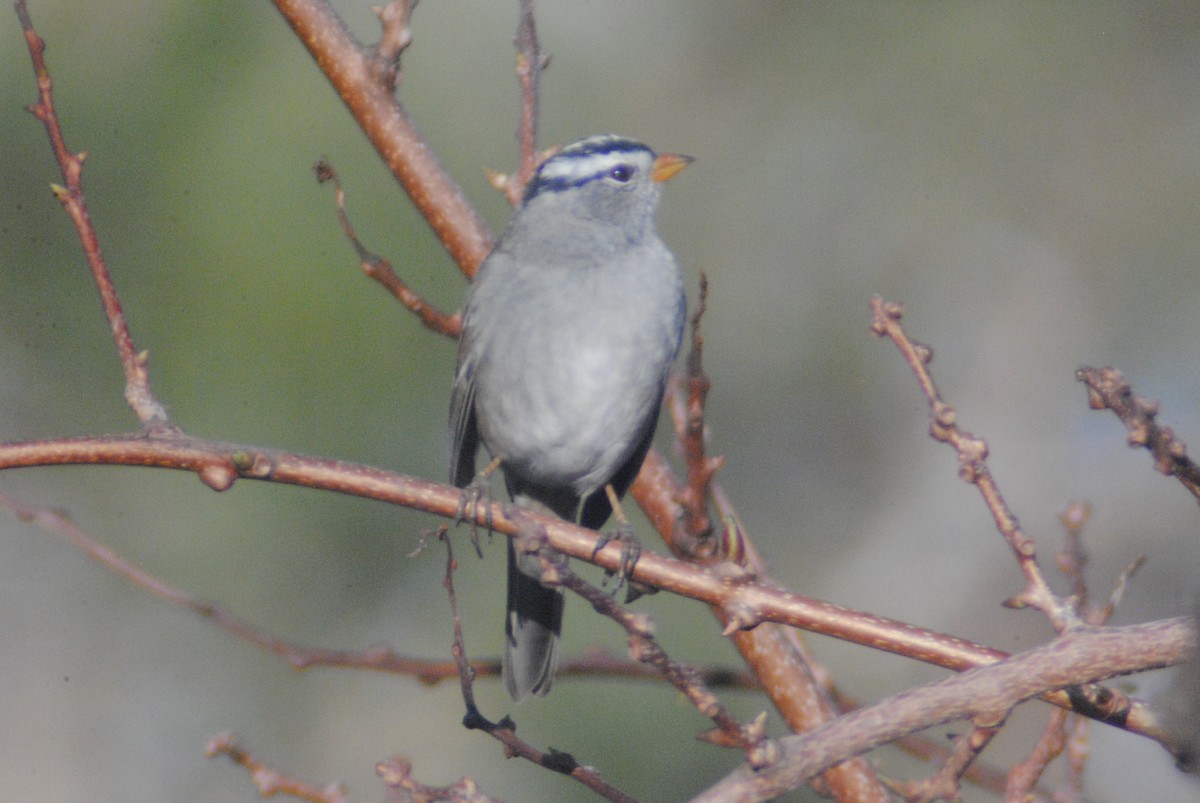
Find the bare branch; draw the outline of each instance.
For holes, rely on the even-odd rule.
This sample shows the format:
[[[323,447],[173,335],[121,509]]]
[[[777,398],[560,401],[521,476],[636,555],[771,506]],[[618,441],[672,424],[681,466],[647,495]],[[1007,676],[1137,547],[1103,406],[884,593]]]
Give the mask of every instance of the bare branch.
[[[114,437],[110,436],[0,444],[0,469],[28,466],[79,464],[136,465],[194,471],[211,488],[225,491],[239,478],[271,481],[345,493],[418,509],[448,518],[457,516],[462,490],[366,466],[264,449],[185,438]],[[699,600],[746,619],[795,626],[959,670],[1004,660],[1004,652],[894,621],[796,595],[760,583],[732,582],[727,576],[643,551],[630,579]],[[1110,689],[1082,689],[1072,700],[1060,692],[1048,695],[1046,700],[1170,745],[1158,722],[1145,706]],[[597,533],[557,519],[526,513],[537,518],[554,549],[616,573],[623,565],[621,545],[611,544],[595,553]],[[478,504],[474,521],[512,536],[518,530],[500,503]],[[745,637],[740,630],[734,640]]]
[[[398,301],[415,314],[427,328],[436,333],[455,339],[460,335],[462,324],[461,311],[450,315],[435,307],[415,291],[396,274],[389,261],[371,252],[359,239],[346,211],[345,196],[338,174],[328,162],[321,160],[314,167],[319,182],[333,181],[338,218],[345,234],[358,255],[363,272],[390,292]]]
[[[978,489],[1000,533],[1011,548],[1026,579],[1026,587],[1003,604],[1013,608],[1032,607],[1043,612],[1060,634],[1080,621],[1071,603],[1054,596],[1037,563],[1035,543],[1024,532],[1015,516],[1004,500],[986,464],[988,449],[986,442],[958,428],[956,409],[941,398],[928,368],[933,352],[928,346],[912,341],[900,325],[903,308],[900,304],[886,301],[878,295],[871,298],[872,320],[871,329],[874,334],[890,339],[900,351],[914,374],[930,408],[930,434],[935,440],[951,445],[958,453],[960,478]]]
[[[381,24],[381,35],[374,54],[382,70],[381,76],[389,90],[394,92],[400,80],[400,58],[404,50],[411,44],[413,37],[410,25],[411,16],[417,4],[417,0],[394,0],[386,5],[373,8]]]
[[[432,787],[421,783],[413,777],[411,762],[397,756],[389,760],[376,765],[376,772],[388,788],[396,791],[400,794],[395,800],[407,803],[432,803],[432,801],[451,801],[455,803],[499,803],[496,799],[482,793],[473,779],[463,778],[446,787]]]
[[[64,186],[52,185],[52,189],[74,224],[100,296],[126,379],[125,398],[146,431],[160,433],[175,431],[164,408],[158,401],[151,390],[147,368],[148,354],[137,350],[133,342],[118,294],[101,252],[99,240],[88,211],[82,180],[86,151],[74,153],[67,148],[54,104],[52,79],[44,59],[45,44],[33,28],[24,0],[20,0],[14,5],[22,26],[37,80],[39,101],[26,108],[43,123],[50,141],[52,153],[59,166]]]
[[[712,538],[712,527],[708,510],[710,490],[716,473],[724,463],[724,457],[709,458],[706,453],[705,405],[711,382],[703,368],[703,338],[700,325],[707,307],[708,277],[702,273],[696,307],[691,318],[691,346],[686,359],[686,375],[672,383],[669,392],[669,400],[678,438],[686,464],[686,485],[680,500],[684,512],[683,531],[688,540],[674,548],[678,553],[692,555],[701,560],[712,560],[715,543]]]
[[[1005,718],[1001,717],[981,724],[977,724],[969,731],[954,738],[953,748],[937,771],[930,777],[918,782],[893,782],[888,784],[911,803],[930,803],[937,800],[959,800],[961,783],[978,756],[999,733],[1004,723]]]
[[[517,137],[520,155],[517,172],[507,179],[505,190],[511,206],[518,206],[525,187],[539,164],[537,141],[540,73],[548,66],[549,58],[541,49],[536,30],[532,0],[520,0],[520,18],[514,42],[517,49],[517,76],[521,91],[520,118]]]
[[[629,638],[630,652],[636,660],[652,666],[686,698],[702,715],[713,721],[718,733],[707,738],[709,742],[742,749],[752,764],[763,765],[773,760],[770,745],[765,736],[765,713],[744,727],[733,717],[697,673],[671,659],[655,638],[653,625],[647,615],[633,613],[616,602],[612,596],[584,581],[564,563],[554,563],[551,571],[559,584],[585,599],[597,612],[612,619],[625,630]],[[551,554],[543,549],[541,554],[545,562],[552,562]]]
[[[1146,448],[1153,454],[1155,469],[1166,476],[1175,476],[1190,493],[1200,499],[1200,467],[1186,455],[1186,444],[1177,438],[1171,428],[1159,425],[1156,420],[1159,409],[1158,403],[1135,395],[1129,383],[1117,369],[1109,367],[1098,369],[1084,365],[1076,373],[1076,378],[1088,386],[1088,402],[1091,409],[1108,409],[1114,412],[1126,426],[1128,443],[1132,447]]]
[[[393,87],[387,77],[378,75],[376,58],[355,41],[336,14],[321,0],[275,0],[275,5],[309,51],[370,141],[461,270],[470,278],[491,248],[491,234],[392,94]]]
[[[1023,761],[1016,763],[1010,768],[1007,786],[1004,795],[1005,801],[1023,801],[1029,799],[1033,789],[1051,762],[1061,754],[1066,744],[1066,730],[1070,720],[1069,713],[1061,709],[1051,712],[1043,731],[1030,755]]]
[[[493,722],[484,717],[476,703],[473,688],[475,675],[467,660],[465,642],[452,575],[456,566],[450,539],[442,533],[447,552],[447,565],[442,584],[447,592],[452,614],[454,637],[453,653],[459,669],[460,685],[466,710],[463,720],[464,727],[483,731],[502,743],[508,756],[523,758],[537,765],[571,777],[605,799],[626,803],[637,803],[634,799],[603,779],[595,768],[581,764],[568,753],[556,750],[542,751],[517,736],[515,724],[507,715],[498,722]]]
[[[980,711],[1004,711],[1047,690],[1065,688],[1081,682],[1089,683],[1181,660],[1197,647],[1197,635],[1189,618],[1179,618],[1123,627],[1102,628],[1080,625],[1048,643],[993,666],[979,668],[901,694],[845,716],[813,732],[779,739],[784,757],[776,766],[755,770],[746,764],[693,800],[729,803],[765,800],[796,787],[834,763],[892,741],[902,735],[971,716]]]
[[[321,788],[297,780],[263,763],[241,746],[235,735],[227,733],[213,738],[205,749],[209,758],[225,755],[248,771],[262,797],[273,797],[277,795],[286,795],[313,803],[349,803],[348,791],[340,784],[330,784]]]

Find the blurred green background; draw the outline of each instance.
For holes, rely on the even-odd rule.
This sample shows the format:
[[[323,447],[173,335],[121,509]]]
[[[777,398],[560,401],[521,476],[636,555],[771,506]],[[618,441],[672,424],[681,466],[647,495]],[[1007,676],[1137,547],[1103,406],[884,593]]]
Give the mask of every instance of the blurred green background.
[[[1188,442],[1200,445],[1200,7],[1193,3],[816,4],[574,1],[540,4],[538,30],[553,61],[543,83],[543,145],[612,130],[698,159],[667,191],[660,228],[687,270],[692,297],[700,269],[712,282],[706,330],[713,451],[729,457],[721,478],[782,582],[801,592],[1021,651],[1050,635],[1039,615],[1000,609],[1021,578],[974,490],[957,480],[954,454],[928,440],[925,406],[894,348],[868,334],[868,297],[877,292],[906,303],[909,331],[935,348],[934,375],[965,428],[989,440],[993,473],[1050,567],[1061,538],[1057,515],[1072,498],[1093,502],[1091,581],[1098,596],[1137,554],[1150,556],[1115,618],[1121,624],[1181,613],[1200,573],[1197,504],[1126,443],[1114,416],[1089,411],[1072,371],[1082,363],[1118,365]],[[362,275],[310,166],[324,155],[341,171],[359,234],[425,296],[448,310],[460,305],[465,285],[269,3],[33,2],[69,145],[88,150],[87,197],[138,346],[150,350],[153,387],[190,434],[352,460],[438,480],[445,476],[445,416],[454,345],[432,336]],[[256,800],[245,773],[202,756],[211,735],[232,728],[266,761],[314,782],[345,780],[358,801],[381,798],[374,762],[401,753],[428,784],[472,775],[488,793],[514,800],[588,799],[579,786],[503,756],[496,743],[462,728],[459,689],[353,671],[292,672],[279,661],[122,582],[61,541],[0,512],[0,777],[11,800]],[[117,468],[15,470],[0,477],[0,490],[67,511],[83,526],[145,569],[286,639],[344,649],[385,642],[408,654],[446,658],[451,638],[440,547],[407,558],[434,518],[312,491],[245,482],[217,495],[186,474]],[[47,187],[59,179],[39,123],[22,109],[36,94],[16,16],[0,14],[0,439],[129,431],[134,427],[105,321],[71,226]],[[483,171],[513,167],[517,90],[512,74],[516,3],[448,0],[418,7],[401,95],[425,134],[497,232],[509,213]],[[734,767],[738,756],[690,740],[706,723],[664,685],[563,681],[548,699],[514,708],[494,681],[478,687],[486,715],[515,712],[523,736],[570,752],[644,800],[683,799]],[[1158,747],[1108,728],[1092,729],[1087,785],[1092,801],[1191,801],[1197,794]],[[503,589],[500,544],[475,561],[460,536],[460,588],[470,651],[497,654]],[[853,696],[869,701],[945,673],[818,638],[813,645]],[[734,663],[706,610],[660,595],[638,604],[657,618],[665,647],[682,660]],[[595,643],[621,653],[622,635],[572,602],[564,650],[572,655]],[[1029,705],[984,757],[1003,766],[1024,755],[1047,710]],[[336,4],[361,39],[375,37],[368,2]],[[891,751],[875,757],[884,771],[910,777],[927,769]],[[1171,677],[1161,672],[1126,686],[1152,698]],[[727,695],[743,718],[766,706],[756,694]]]

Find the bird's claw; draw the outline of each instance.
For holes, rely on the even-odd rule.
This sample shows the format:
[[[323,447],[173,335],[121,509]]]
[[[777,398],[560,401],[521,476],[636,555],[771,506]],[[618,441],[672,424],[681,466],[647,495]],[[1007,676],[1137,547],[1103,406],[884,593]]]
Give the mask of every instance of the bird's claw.
[[[455,516],[455,523],[469,521],[471,525],[471,541],[478,556],[482,558],[482,551],[478,535],[478,510],[481,502],[487,503],[486,508],[485,524],[489,537],[493,530],[493,521],[490,502],[492,501],[489,478],[487,474],[480,472],[469,484],[462,488]]]
[[[616,581],[612,589],[612,595],[616,595],[623,586],[627,588],[625,603],[631,602],[649,591],[640,584],[633,583],[631,579],[633,571],[640,556],[642,548],[639,540],[628,523],[619,524],[612,532],[602,532],[593,550],[592,556],[593,560],[607,544],[614,540],[619,541],[622,546],[620,562],[617,571],[605,570],[604,584],[606,585],[609,579],[616,577]]]

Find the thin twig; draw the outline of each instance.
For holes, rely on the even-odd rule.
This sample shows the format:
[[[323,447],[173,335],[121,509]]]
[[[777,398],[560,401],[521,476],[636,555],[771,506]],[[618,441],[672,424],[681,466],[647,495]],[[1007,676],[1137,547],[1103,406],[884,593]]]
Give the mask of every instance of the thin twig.
[[[1037,562],[1035,543],[1025,533],[1001,494],[998,486],[987,466],[988,447],[985,440],[975,437],[958,427],[956,410],[940,396],[928,367],[932,357],[932,349],[910,339],[900,323],[904,308],[900,304],[886,301],[878,295],[871,298],[872,320],[871,329],[874,334],[890,339],[902,354],[916,378],[930,409],[930,434],[936,440],[952,446],[958,454],[960,478],[977,488],[1000,533],[1010,547],[1026,580],[1026,588],[1003,603],[1010,608],[1033,607],[1046,615],[1059,634],[1079,623],[1079,617],[1070,602],[1059,598],[1053,594]]]
[[[356,121],[463,273],[470,278],[491,248],[492,238],[487,227],[429,147],[393,94],[393,87],[386,77],[378,74],[374,54],[361,48],[333,10],[322,0],[274,0],[276,6],[333,86]]]
[[[746,726],[738,722],[692,669],[672,660],[655,638],[651,621],[645,614],[635,614],[615,601],[611,595],[583,580],[564,563],[556,562],[549,568],[558,584],[583,598],[599,613],[612,619],[625,630],[629,637],[630,651],[636,660],[652,666],[665,678],[703,715],[713,722],[719,734],[706,737],[710,742],[742,749],[747,755],[747,760],[761,767],[774,758],[770,745],[765,736],[765,713]],[[548,553],[542,549],[543,563],[552,563]]]
[[[432,686],[461,676],[461,668],[455,661],[421,659],[401,655],[383,644],[360,650],[333,650],[306,646],[280,639],[224,610],[221,606],[194,597],[132,564],[78,525],[65,513],[27,503],[0,491],[0,507],[8,508],[21,520],[62,537],[89,557],[119,575],[127,582],[169,603],[207,619],[227,632],[281,658],[290,668],[301,671],[317,668],[351,668],[412,677],[424,684]],[[659,673],[645,665],[594,650],[579,657],[561,662],[555,676],[582,678],[612,677],[639,680],[660,679]],[[761,688],[751,673],[712,666],[694,668],[694,672],[708,685],[741,689]],[[499,658],[472,661],[470,669],[475,677],[499,678],[501,672]]]
[[[515,723],[507,715],[498,722],[493,722],[483,716],[475,700],[473,689],[475,676],[466,656],[466,648],[453,580],[453,574],[457,565],[453,555],[451,539],[442,533],[447,552],[447,564],[442,583],[447,592],[453,620],[454,640],[452,651],[459,668],[460,686],[466,710],[463,720],[464,727],[485,732],[503,744],[507,756],[523,758],[533,763],[572,778],[606,799],[626,803],[637,803],[634,799],[602,778],[594,767],[582,765],[568,753],[556,750],[542,751],[517,736]]]
[[[321,160],[313,167],[319,182],[333,181],[335,192],[335,200],[338,218],[345,235],[355,250],[364,273],[389,291],[398,301],[415,314],[424,325],[433,332],[455,339],[459,336],[462,326],[461,312],[448,314],[432,305],[399,277],[388,260],[370,251],[360,240],[350,220],[345,204],[345,194],[336,171],[327,161]]]
[[[1200,499],[1200,467],[1186,455],[1186,444],[1177,438],[1171,428],[1159,425],[1156,420],[1159,409],[1158,402],[1134,395],[1130,384],[1117,369],[1110,367],[1098,369],[1084,365],[1076,372],[1076,378],[1088,387],[1088,402],[1091,409],[1108,409],[1115,413],[1126,426],[1128,443],[1131,447],[1147,449],[1153,454],[1155,469],[1166,476],[1175,476],[1192,495]]]
[[[113,280],[102,255],[98,237],[89,214],[82,179],[86,151],[74,153],[68,149],[59,122],[53,96],[53,82],[44,58],[45,44],[35,31],[24,0],[18,0],[15,6],[26,40],[37,81],[39,100],[26,108],[45,126],[54,157],[59,166],[64,186],[52,185],[53,192],[72,220],[97,287],[126,379],[125,398],[145,431],[159,434],[175,431],[165,409],[152,392],[147,368],[148,353],[136,350]]]
[[[402,796],[394,799],[408,803],[429,803],[433,801],[451,801],[451,803],[499,803],[498,800],[482,793],[473,779],[465,777],[448,786],[442,787],[432,787],[417,781],[413,775],[411,762],[399,756],[376,764],[376,773],[389,789],[397,790]]]
[[[690,321],[692,332],[689,352],[686,359],[686,373],[681,383],[686,387],[686,394],[680,389],[674,389],[672,409],[674,415],[677,435],[686,464],[686,485],[680,500],[684,512],[683,529],[686,541],[675,548],[677,552],[705,560],[713,558],[712,525],[708,510],[709,496],[715,474],[725,462],[724,457],[707,457],[706,450],[705,406],[711,383],[703,368],[703,340],[700,324],[707,309],[708,283],[707,277],[702,271],[696,306]]]
[[[718,558],[726,561],[713,570],[725,572],[730,582],[770,584],[766,566],[725,495],[713,478],[725,459],[707,457],[705,407],[711,383],[703,368],[703,337],[700,325],[707,309],[708,277],[702,273],[696,306],[690,321],[692,333],[685,378],[671,382],[666,396],[687,470],[686,485],[674,493],[670,503],[679,509],[668,528],[660,518],[658,528],[675,556],[706,564]],[[797,630],[766,624],[758,624],[753,611],[733,604],[713,611],[754,674],[761,679],[773,703],[794,732],[808,731],[836,718],[840,711],[815,676],[812,661]],[[887,791],[868,762],[854,758],[831,769],[820,778],[834,798],[862,802],[886,800]],[[644,475],[659,478],[658,487],[672,487],[677,483],[657,454],[651,453],[642,469]],[[720,539],[714,539],[708,508],[710,494],[717,496],[723,524]],[[643,507],[655,496],[640,489],[641,476],[633,489]],[[765,760],[772,750],[755,749],[756,760]],[[827,678],[827,670],[818,669]]]
[[[206,746],[206,755],[212,759],[223,754],[247,770],[262,797],[273,797],[279,795],[286,795],[313,803],[349,803],[348,791],[341,784],[333,783],[321,788],[295,779],[263,763],[241,746],[236,736],[230,733],[215,736]]]
[[[1010,767],[1007,786],[1004,793],[1004,800],[1014,802],[1029,800],[1032,790],[1053,760],[1061,754],[1066,744],[1066,729],[1070,721],[1070,712],[1059,709],[1051,712],[1040,736],[1030,754],[1022,761],[1015,763]]]
[[[933,775],[921,781],[913,782],[893,782],[888,785],[901,794],[908,803],[931,803],[938,800],[959,800],[961,783],[979,755],[1000,732],[1005,718],[999,717],[976,725],[966,733],[958,735],[954,740],[952,749]]]
[[[394,0],[386,5],[372,8],[380,21],[381,35],[373,54],[379,67],[379,78],[391,91],[395,91],[401,79],[400,57],[403,52],[411,43],[413,38],[410,22],[418,0]]]
[[[520,154],[517,172],[507,181],[506,190],[510,204],[515,207],[519,205],[525,188],[538,165],[538,150],[537,146],[539,87],[541,72],[548,66],[549,58],[541,49],[535,27],[533,0],[520,0],[520,18],[514,42],[517,49],[517,76],[521,91],[521,101],[517,140]]]
[[[1095,682],[1111,677],[1143,671],[1153,664],[1165,665],[1182,660],[1197,647],[1197,635],[1190,618],[1183,618],[1122,627],[1097,628],[1082,624],[1046,644],[998,664],[955,675],[937,683],[913,689],[843,717],[812,732],[779,739],[784,758],[771,767],[757,769],[744,765],[698,796],[693,801],[732,803],[765,800],[794,788],[831,765],[913,732],[971,716],[981,711],[1005,711],[1050,689],[1063,688],[1081,682]],[[1164,652],[1155,651],[1169,641],[1177,646]]]
[[[108,436],[0,443],[0,470],[25,466],[70,465],[133,465],[193,471],[213,490],[228,490],[238,478],[269,481],[338,492],[395,504],[453,519],[459,510],[461,489],[366,466],[242,445],[217,443],[190,438],[148,438],[136,436]],[[1002,651],[756,583],[731,581],[728,575],[643,551],[630,579],[714,605],[748,621],[777,622],[882,649],[958,671],[1003,660],[1008,655]],[[1086,706],[1086,715],[1152,738],[1174,749],[1152,711],[1143,703],[1101,688],[1103,698],[1092,705],[1057,692],[1045,698],[1058,706]],[[548,516],[538,516],[553,549],[613,572],[622,568],[622,548],[612,543],[596,553],[597,533]],[[473,521],[508,536],[518,531],[501,503],[479,503]],[[754,635],[761,627],[735,636]]]
[[[1075,501],[1059,517],[1064,529],[1064,547],[1057,557],[1058,567],[1071,581],[1075,606],[1083,622],[1097,626],[1105,624],[1112,616],[1129,576],[1142,564],[1140,559],[1132,564],[1117,578],[1115,590],[1107,603],[1098,607],[1092,603],[1084,570],[1089,560],[1083,542],[1084,529],[1091,513],[1090,506]],[[1050,763],[1060,755],[1070,740],[1086,746],[1087,735],[1086,720],[1060,709],[1050,713],[1042,733],[1027,758],[1010,768],[1005,793],[1005,801],[1024,801],[1031,798],[1035,786],[1044,774]],[[1086,751],[1077,749],[1071,755],[1072,762],[1068,776],[1075,776],[1067,795],[1070,800],[1075,797],[1073,790],[1082,790],[1082,767],[1074,765]],[[1087,695],[1088,690],[1074,688],[1073,692],[1078,698]]]

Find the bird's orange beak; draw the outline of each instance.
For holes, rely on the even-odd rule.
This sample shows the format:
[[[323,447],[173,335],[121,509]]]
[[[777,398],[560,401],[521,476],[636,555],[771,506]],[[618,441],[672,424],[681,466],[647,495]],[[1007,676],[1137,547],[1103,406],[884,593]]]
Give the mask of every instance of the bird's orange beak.
[[[657,155],[652,166],[651,176],[654,182],[665,182],[681,171],[693,161],[693,157],[682,155],[665,153]]]

